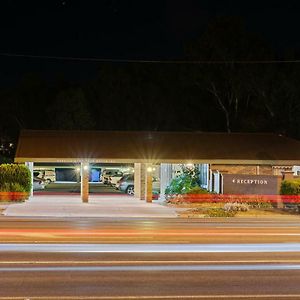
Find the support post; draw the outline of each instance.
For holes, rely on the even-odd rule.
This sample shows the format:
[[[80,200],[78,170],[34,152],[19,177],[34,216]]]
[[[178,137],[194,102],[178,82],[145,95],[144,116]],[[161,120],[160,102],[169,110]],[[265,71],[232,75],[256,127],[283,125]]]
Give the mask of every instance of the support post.
[[[145,191],[146,171],[146,167],[144,163],[135,163],[134,166],[134,194],[135,198],[141,200],[145,200]]]
[[[89,195],[89,164],[87,163],[81,163],[81,198],[83,203],[88,203]]]
[[[146,193],[146,202],[151,203],[152,201],[153,192],[152,189],[153,173],[153,168],[151,164],[147,164],[146,169],[146,189],[145,187]]]
[[[31,175],[31,184],[30,197],[34,196],[33,195],[33,175],[34,177],[33,173],[34,163],[32,162],[25,162],[25,166],[27,166],[30,171]]]

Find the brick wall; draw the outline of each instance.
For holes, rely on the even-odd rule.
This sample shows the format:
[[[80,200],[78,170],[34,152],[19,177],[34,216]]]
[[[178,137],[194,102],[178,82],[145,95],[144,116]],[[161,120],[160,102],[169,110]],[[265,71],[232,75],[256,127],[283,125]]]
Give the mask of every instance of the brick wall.
[[[255,175],[273,175],[273,171],[272,166],[268,166],[264,165],[265,166],[247,165],[227,165],[215,164],[211,165],[211,171],[217,171],[217,169],[220,173],[227,174],[236,174]]]

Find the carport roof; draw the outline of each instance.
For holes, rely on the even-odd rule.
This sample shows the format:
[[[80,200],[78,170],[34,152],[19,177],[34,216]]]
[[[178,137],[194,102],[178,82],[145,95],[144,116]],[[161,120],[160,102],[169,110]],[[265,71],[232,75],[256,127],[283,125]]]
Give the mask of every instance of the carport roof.
[[[255,164],[291,165],[300,164],[300,142],[280,135],[271,134],[243,133],[219,133],[185,132],[107,131],[54,131],[32,130],[23,130],[20,135],[15,158],[15,162],[77,162],[84,161],[110,163],[126,163],[141,162],[164,163],[200,163]]]

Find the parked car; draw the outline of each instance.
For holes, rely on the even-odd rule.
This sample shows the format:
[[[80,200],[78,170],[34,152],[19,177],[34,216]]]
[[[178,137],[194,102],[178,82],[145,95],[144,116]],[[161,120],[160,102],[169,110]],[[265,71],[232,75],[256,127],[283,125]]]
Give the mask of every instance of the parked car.
[[[56,180],[56,175],[54,170],[45,170],[44,173],[43,177],[46,182],[48,183],[55,182]]]
[[[34,177],[41,179],[46,183],[56,182],[56,175],[54,170],[37,170],[35,171],[34,172]]]
[[[121,178],[117,184],[118,189],[128,194],[129,195],[134,195],[134,176],[133,174],[129,174],[129,175],[124,176]],[[157,195],[154,198],[160,193],[160,182],[158,178],[154,177],[152,179],[152,185],[153,195]]]
[[[121,178],[123,175],[123,174],[120,170],[114,169],[107,169],[103,170],[103,171],[101,175],[100,181],[104,183],[105,184],[109,184],[109,178],[112,176],[116,175],[120,175]]]
[[[116,174],[109,177],[108,182],[108,184],[112,186],[116,186],[117,182],[123,177],[123,174],[119,173],[121,174]]]
[[[132,174],[126,174],[128,175],[124,175],[118,182],[117,181],[116,188],[123,192],[127,193],[129,195],[134,195],[134,175]]]
[[[45,188],[45,182],[42,180],[36,177],[34,177],[33,180],[33,190],[35,191],[37,190],[41,190]]]

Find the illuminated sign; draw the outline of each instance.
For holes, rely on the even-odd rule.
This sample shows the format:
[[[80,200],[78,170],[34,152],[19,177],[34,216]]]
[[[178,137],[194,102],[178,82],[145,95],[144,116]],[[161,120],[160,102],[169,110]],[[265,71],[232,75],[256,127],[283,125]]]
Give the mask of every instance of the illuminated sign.
[[[278,194],[278,177],[270,175],[251,175],[229,174],[223,174],[223,194],[245,194],[274,195]]]
[[[251,179],[234,179],[236,178],[232,179],[232,183],[241,184],[257,184],[266,185],[268,184],[268,180]]]

